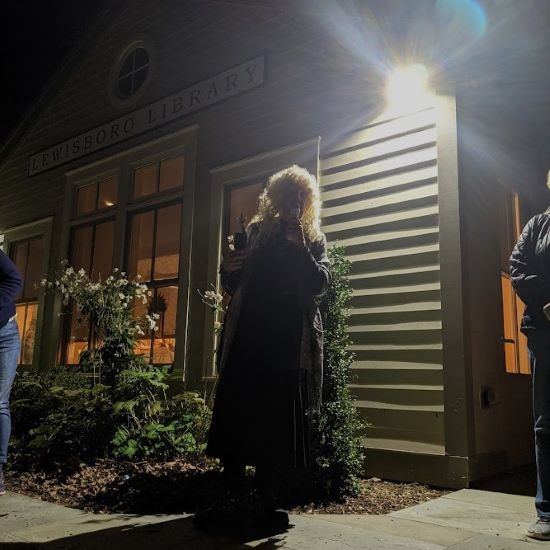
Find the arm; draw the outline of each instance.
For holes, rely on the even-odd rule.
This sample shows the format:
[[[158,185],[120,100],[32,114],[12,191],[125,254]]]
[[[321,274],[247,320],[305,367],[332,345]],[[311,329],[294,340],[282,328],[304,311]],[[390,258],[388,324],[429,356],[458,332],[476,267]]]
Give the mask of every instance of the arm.
[[[541,307],[550,302],[550,283],[541,276],[533,271],[533,266],[535,243],[534,227],[536,218],[532,218],[525,227],[512,253],[510,260],[510,273],[513,286],[516,292],[523,302],[529,305],[539,305]]]
[[[326,237],[323,235],[319,241],[313,243],[308,247],[303,247],[300,251],[304,267],[305,281],[306,286],[314,296],[319,297],[325,294],[328,288],[330,281],[330,265],[327,254],[327,250]]]
[[[12,305],[23,286],[22,278],[15,265],[4,252],[0,251],[0,308]]]
[[[221,284],[225,291],[231,296],[239,285],[242,273],[242,267],[233,271],[226,270],[222,264],[219,269]],[[258,229],[257,224],[250,224],[246,230],[247,238],[247,251],[252,239],[257,235]],[[226,252],[230,254],[232,252]]]
[[[238,271],[229,272],[224,269],[221,265],[219,270],[220,276],[220,281],[223,288],[229,295],[232,295],[236,289],[240,281],[240,277],[243,269],[236,270]]]

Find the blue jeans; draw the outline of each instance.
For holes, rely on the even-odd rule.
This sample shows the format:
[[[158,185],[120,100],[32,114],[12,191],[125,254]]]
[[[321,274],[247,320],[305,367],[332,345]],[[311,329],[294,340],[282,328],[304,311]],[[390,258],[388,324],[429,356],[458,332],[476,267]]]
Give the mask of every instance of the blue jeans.
[[[538,517],[550,520],[550,330],[545,329],[541,330],[534,330],[528,333],[528,346],[532,372],[535,445],[537,472],[537,490],[535,504]]]
[[[7,454],[8,446],[11,430],[11,419],[9,405],[9,398],[18,363],[21,344],[18,329],[17,322],[13,319],[0,329],[0,464],[5,464],[7,461]]]

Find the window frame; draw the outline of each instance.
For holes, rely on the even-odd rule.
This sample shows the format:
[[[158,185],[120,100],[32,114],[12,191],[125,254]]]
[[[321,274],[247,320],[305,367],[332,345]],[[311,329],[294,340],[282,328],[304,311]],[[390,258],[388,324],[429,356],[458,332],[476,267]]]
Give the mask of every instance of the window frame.
[[[216,167],[210,170],[211,182],[210,213],[210,228],[208,250],[208,265],[206,290],[215,287],[218,291],[221,287],[218,270],[220,265],[223,246],[223,233],[225,226],[225,212],[226,192],[229,187],[243,185],[265,179],[274,173],[293,164],[299,164],[318,177],[319,173],[320,137],[315,137],[305,141],[266,152],[234,162]],[[202,371],[193,374],[202,383],[213,384],[217,377],[214,361],[214,354],[208,351],[217,348],[217,338],[214,330],[215,314],[208,308],[205,315],[203,346],[204,351]]]
[[[49,217],[5,230],[4,235],[3,250],[9,255],[11,247],[15,243],[40,237],[44,237],[44,243],[42,263],[42,273],[44,277],[48,273],[52,239],[53,217]],[[45,310],[48,308],[48,314],[51,308],[52,299],[45,292],[39,291],[37,301],[38,307],[37,311],[35,341],[33,352],[33,360],[31,365],[21,364],[19,368],[36,370],[42,368],[48,368],[43,366],[41,368],[41,363],[49,366],[49,356],[47,352],[48,339],[44,329]]]
[[[65,198],[59,260],[68,255],[71,229],[87,222],[93,222],[115,216],[113,266],[122,269],[126,263],[126,246],[128,235],[127,220],[132,213],[152,207],[158,207],[178,200],[182,201],[176,331],[176,344],[172,371],[169,377],[176,382],[184,382],[188,361],[188,324],[190,301],[191,256],[194,202],[197,136],[198,126],[194,124],[149,141],[144,141],[132,147],[65,173]],[[137,201],[132,201],[133,173],[136,167],[180,155],[184,155],[184,168],[183,185],[172,189],[146,196]],[[118,199],[116,205],[78,218],[74,218],[76,190],[80,186],[104,179],[113,173],[118,173]],[[61,324],[56,315],[49,331],[56,340],[55,348],[58,365],[61,358]],[[58,313],[62,311],[61,299],[57,296],[55,308]]]
[[[161,200],[153,204],[148,204],[147,206],[139,205],[141,207],[128,209],[126,224],[126,234],[124,250],[124,271],[129,273],[129,265],[131,238],[131,229],[132,221],[134,216],[149,212],[154,212],[153,239],[153,250],[151,266],[151,281],[142,281],[147,285],[150,290],[154,291],[169,286],[176,286],[178,289],[178,296],[176,318],[176,346],[177,348],[179,319],[178,317],[180,300],[179,296],[181,289],[181,258],[182,252],[181,235],[181,231],[184,224],[183,216],[184,210],[183,198],[171,197],[168,201],[161,197]],[[175,205],[180,205],[181,209],[180,226],[180,244],[179,255],[178,276],[174,278],[156,280],[154,277],[156,254],[156,242],[157,230],[158,210]],[[153,342],[154,336],[152,332],[149,339]],[[165,365],[162,363],[150,363],[153,365]],[[174,363],[177,361],[174,356]]]

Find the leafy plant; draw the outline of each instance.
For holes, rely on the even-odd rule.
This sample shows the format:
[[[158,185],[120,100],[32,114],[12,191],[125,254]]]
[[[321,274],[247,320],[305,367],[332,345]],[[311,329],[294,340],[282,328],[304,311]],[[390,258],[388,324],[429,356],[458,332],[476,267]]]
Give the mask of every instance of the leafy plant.
[[[351,366],[353,362],[353,355],[349,350],[350,340],[347,330],[351,289],[348,277],[351,263],[346,259],[344,247],[335,246],[329,249],[329,257],[331,264],[331,282],[321,307],[324,320],[324,362],[323,387],[321,411],[314,432],[314,452],[315,456],[314,479],[316,494],[322,498],[341,499],[345,496],[357,494],[359,490],[359,478],[362,472],[364,459],[361,439],[364,423],[360,420],[349,389]]]

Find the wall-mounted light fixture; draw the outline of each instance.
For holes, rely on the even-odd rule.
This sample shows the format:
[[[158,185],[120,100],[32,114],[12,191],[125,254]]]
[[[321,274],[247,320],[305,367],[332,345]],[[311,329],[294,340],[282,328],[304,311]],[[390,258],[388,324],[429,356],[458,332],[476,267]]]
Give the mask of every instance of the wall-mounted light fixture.
[[[421,64],[415,64],[409,66],[397,68],[389,75],[386,90],[386,96],[390,109],[403,112],[418,110],[433,104],[434,97],[429,88],[429,73],[427,68]]]

